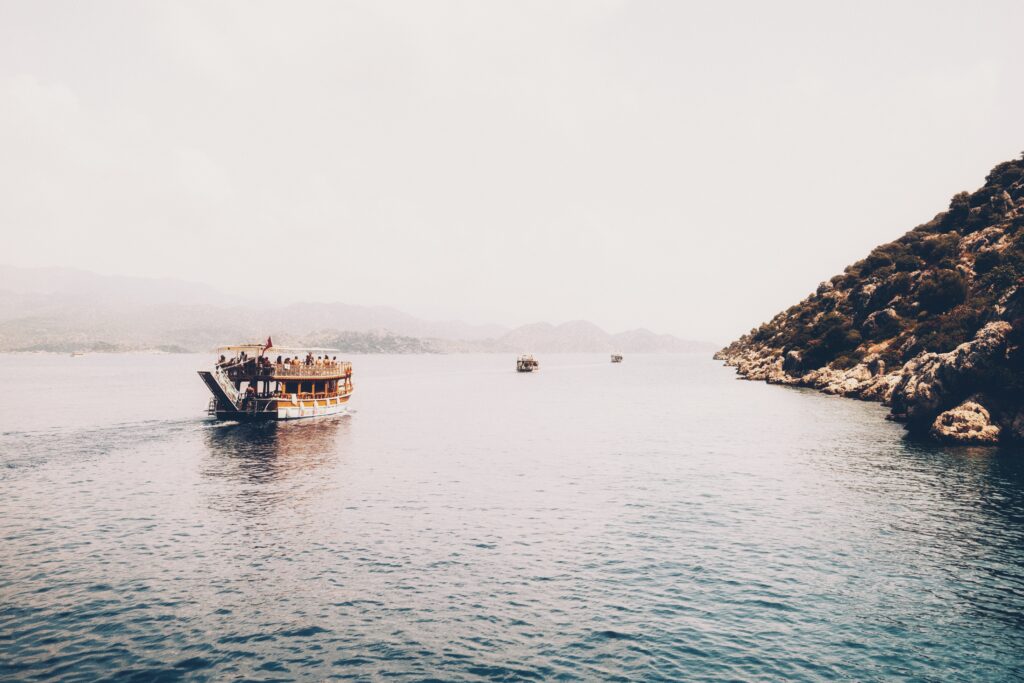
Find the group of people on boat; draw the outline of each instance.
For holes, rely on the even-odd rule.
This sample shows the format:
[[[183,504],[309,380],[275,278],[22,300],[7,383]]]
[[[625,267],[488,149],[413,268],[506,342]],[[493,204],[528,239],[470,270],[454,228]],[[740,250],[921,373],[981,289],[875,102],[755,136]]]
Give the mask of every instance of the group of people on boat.
[[[249,361],[253,361],[260,367],[270,367],[275,364],[280,368],[288,370],[303,367],[310,367],[331,369],[340,367],[340,363],[336,356],[330,356],[324,355],[316,356],[309,351],[303,359],[298,356],[286,357],[278,355],[275,361],[271,361],[270,357],[261,355],[254,357],[248,356],[245,350],[229,359],[221,353],[218,360],[217,365],[221,367],[243,364]]]
[[[242,351],[229,359],[223,354],[220,355],[217,362],[217,365],[222,367],[242,363],[249,359],[247,355],[244,351]]]
[[[272,364],[270,358],[262,355],[254,356],[250,356],[244,351],[242,351],[230,359],[227,359],[225,355],[221,354],[216,365],[220,367],[224,367],[245,364],[249,362],[254,362],[258,367],[265,368],[270,368]]]
[[[276,364],[286,369],[304,366],[322,368],[336,368],[340,366],[336,356],[330,357],[324,355],[315,357],[310,351],[303,360],[297,356],[285,358],[279,355],[276,359]]]

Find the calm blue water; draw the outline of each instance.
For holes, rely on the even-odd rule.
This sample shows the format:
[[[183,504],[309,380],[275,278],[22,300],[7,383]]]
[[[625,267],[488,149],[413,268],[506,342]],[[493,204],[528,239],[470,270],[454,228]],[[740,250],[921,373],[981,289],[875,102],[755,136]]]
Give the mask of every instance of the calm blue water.
[[[0,676],[32,680],[306,679],[604,680],[1007,680],[1024,677],[1024,453],[978,449],[941,449],[910,443],[877,405],[734,380],[731,371],[698,356],[630,356],[619,366],[600,356],[546,356],[539,375],[515,374],[512,356],[356,357],[355,414],[321,421],[256,427],[206,422],[206,392],[194,372],[211,359],[187,356],[0,356]]]

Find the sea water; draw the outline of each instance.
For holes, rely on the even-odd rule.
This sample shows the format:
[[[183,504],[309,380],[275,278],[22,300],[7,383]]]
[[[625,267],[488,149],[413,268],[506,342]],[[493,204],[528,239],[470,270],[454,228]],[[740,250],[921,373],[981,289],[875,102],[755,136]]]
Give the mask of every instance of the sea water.
[[[213,423],[204,415],[209,396],[195,372],[214,360],[200,355],[0,355],[0,677],[35,680],[393,679],[398,680],[1008,680],[1024,676],[1024,452],[977,448],[942,448],[909,440],[878,405],[734,379],[732,371],[700,355],[630,355],[619,365],[604,355],[543,355],[539,373],[516,374],[513,355],[354,356],[356,388],[350,415],[280,424]]]

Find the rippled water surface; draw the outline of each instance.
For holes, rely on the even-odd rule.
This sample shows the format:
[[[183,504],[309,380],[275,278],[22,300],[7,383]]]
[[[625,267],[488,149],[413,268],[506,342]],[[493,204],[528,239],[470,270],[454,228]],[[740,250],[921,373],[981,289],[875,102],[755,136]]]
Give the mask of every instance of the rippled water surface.
[[[357,356],[354,414],[304,423],[252,426],[207,422],[205,390],[195,372],[211,359],[191,356],[0,356],[0,676],[23,679],[323,679],[333,677],[419,679],[1004,680],[1024,677],[1024,453],[978,449],[941,449],[908,442],[879,406],[741,381],[706,357],[632,356],[614,366],[603,356],[545,356],[541,373],[520,376],[506,356]]]

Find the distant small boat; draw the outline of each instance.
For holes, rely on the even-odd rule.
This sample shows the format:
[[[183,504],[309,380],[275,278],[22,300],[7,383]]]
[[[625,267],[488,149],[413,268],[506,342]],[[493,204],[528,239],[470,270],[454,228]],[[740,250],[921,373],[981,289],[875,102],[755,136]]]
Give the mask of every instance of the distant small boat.
[[[517,357],[516,368],[517,372],[533,372],[539,369],[539,363],[531,354],[524,354]]]
[[[83,352],[71,352],[69,357],[76,357],[83,356],[86,354]]]
[[[611,356],[611,362],[614,363],[621,363],[623,360],[623,354],[613,353]]]

